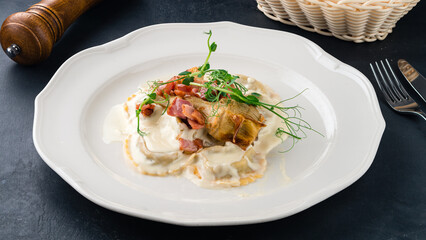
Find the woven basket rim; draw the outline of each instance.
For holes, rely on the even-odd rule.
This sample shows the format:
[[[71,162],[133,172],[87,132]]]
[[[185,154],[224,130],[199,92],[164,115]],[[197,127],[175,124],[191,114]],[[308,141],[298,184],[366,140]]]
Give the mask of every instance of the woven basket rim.
[[[299,3],[304,4],[308,3],[316,5],[323,7],[337,8],[345,10],[372,10],[389,9],[399,7],[403,7],[407,6],[411,3],[421,1],[419,0],[367,0],[369,1],[363,0],[295,0]]]

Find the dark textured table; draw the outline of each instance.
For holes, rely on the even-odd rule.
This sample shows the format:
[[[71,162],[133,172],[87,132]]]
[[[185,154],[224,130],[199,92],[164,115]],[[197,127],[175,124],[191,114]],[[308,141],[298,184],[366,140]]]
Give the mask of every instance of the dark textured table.
[[[220,239],[426,239],[426,122],[419,117],[397,114],[387,106],[380,94],[379,101],[387,125],[378,152],[372,165],[365,175],[351,186],[326,200],[302,212],[287,218],[266,223],[239,226],[217,227],[183,227],[144,220],[120,214],[100,207],[81,196],[44,163],[36,151],[32,139],[32,129],[35,98],[63,62],[74,54],[84,49],[116,39],[136,29],[153,24],[175,22],[209,22],[226,20],[248,25],[292,32],[312,40],[335,57],[363,72],[369,79],[373,79],[368,66],[369,61],[387,58],[395,60],[405,58],[426,76],[426,2],[421,2],[399,22],[393,32],[385,40],[372,43],[356,44],[312,33],[268,19],[257,9],[255,0],[139,0],[118,1],[106,0],[86,13],[73,24],[55,47],[49,59],[41,64],[30,67],[20,66],[8,59],[5,54],[0,53],[0,239],[157,239],[161,238]],[[36,2],[32,0],[16,0],[0,2],[0,21],[15,12],[23,11]]]

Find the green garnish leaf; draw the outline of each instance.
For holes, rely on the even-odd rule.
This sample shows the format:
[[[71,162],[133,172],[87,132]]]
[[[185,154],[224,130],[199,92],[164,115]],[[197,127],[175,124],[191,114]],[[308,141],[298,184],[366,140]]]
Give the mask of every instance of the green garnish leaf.
[[[187,71],[185,71],[180,73],[177,75],[182,76],[188,75],[192,72]]]
[[[217,45],[214,41],[210,46],[211,52],[215,52],[217,48]]]
[[[155,100],[156,98],[156,93],[154,92],[147,95],[147,96],[152,99]]]
[[[257,98],[261,96],[262,95],[256,92],[252,92],[250,95],[257,97]]]
[[[259,100],[256,96],[250,95],[246,97],[248,101],[249,101],[253,104],[254,103],[258,103],[259,101]]]
[[[182,80],[182,84],[189,86],[191,82],[195,81],[194,80],[194,77],[185,77],[183,81]]]
[[[232,92],[239,96],[244,97],[244,96],[240,90],[236,88],[231,88]]]
[[[210,68],[210,64],[208,63],[207,62],[204,68],[204,70],[209,70]]]
[[[238,102],[243,102],[241,103],[245,102],[238,97],[234,95],[231,95],[231,99],[232,99]]]

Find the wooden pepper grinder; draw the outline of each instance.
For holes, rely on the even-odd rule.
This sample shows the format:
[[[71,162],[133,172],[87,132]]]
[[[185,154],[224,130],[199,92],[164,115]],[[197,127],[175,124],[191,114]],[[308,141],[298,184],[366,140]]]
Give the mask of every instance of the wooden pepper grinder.
[[[39,63],[49,56],[55,43],[59,40],[68,27],[83,13],[101,0],[42,0],[42,1],[30,7],[24,12],[19,12],[11,15],[3,22],[0,32],[0,40],[2,47],[5,52],[11,59],[20,64],[29,65]]]

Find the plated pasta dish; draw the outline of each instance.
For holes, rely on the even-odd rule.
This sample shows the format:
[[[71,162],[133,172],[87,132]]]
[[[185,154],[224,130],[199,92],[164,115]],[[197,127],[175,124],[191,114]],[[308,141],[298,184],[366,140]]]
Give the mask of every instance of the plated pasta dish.
[[[122,141],[124,155],[140,173],[155,176],[182,175],[199,186],[209,188],[237,187],[249,184],[264,175],[267,164],[266,155],[290,136],[292,142],[291,147],[304,136],[304,130],[313,130],[309,124],[301,118],[298,106],[286,106],[286,100],[281,100],[279,95],[270,88],[254,78],[243,75],[234,75],[225,70],[210,68],[209,59],[212,53],[216,51],[217,46],[214,42],[210,44],[212,34],[210,30],[207,42],[210,51],[203,65],[190,68],[169,78],[146,82],[124,102],[113,107],[106,118],[103,128],[105,142]]]

